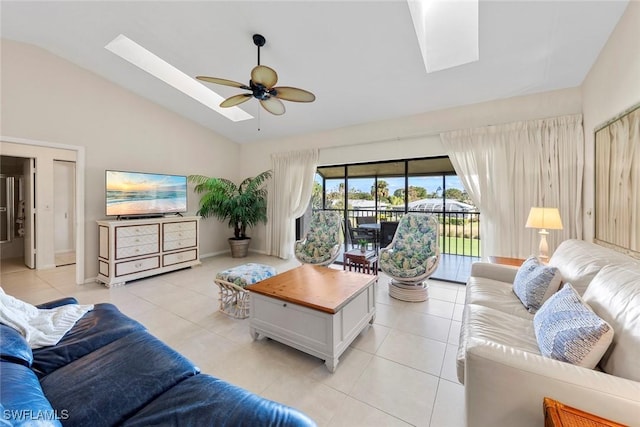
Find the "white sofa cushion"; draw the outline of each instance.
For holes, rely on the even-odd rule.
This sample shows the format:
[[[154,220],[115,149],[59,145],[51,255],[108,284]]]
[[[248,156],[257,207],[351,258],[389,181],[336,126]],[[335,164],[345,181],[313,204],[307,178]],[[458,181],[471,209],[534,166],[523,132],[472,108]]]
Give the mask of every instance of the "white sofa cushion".
[[[582,299],[571,285],[567,284],[547,301],[534,316],[534,328],[541,355],[591,369],[596,366],[612,342],[614,331],[612,327],[595,313]]]
[[[461,331],[456,363],[458,380],[464,384],[464,369],[467,343],[479,340],[506,346],[539,355],[540,351],[535,336],[532,318],[527,319],[517,316],[511,315],[495,309],[466,302],[463,314],[463,327]]]
[[[573,239],[569,239],[562,242],[557,248],[550,259],[548,265],[559,269],[564,283],[571,283],[575,290],[581,295],[583,295],[588,285],[599,271],[605,266],[611,264],[629,263],[630,258],[623,254],[585,241]]]
[[[512,284],[482,277],[472,277],[467,280],[465,300],[466,304],[474,304],[492,308],[508,314],[515,315],[530,320],[534,317],[524,306],[514,293]]]
[[[535,313],[550,296],[558,290],[562,280],[559,270],[555,267],[547,266],[541,263],[537,257],[531,256],[522,264],[517,273],[513,283],[513,291],[530,313]]]
[[[603,371],[616,376],[634,380],[640,382],[640,264],[629,263],[625,265],[606,266],[596,276],[585,292],[584,299],[596,313],[611,325],[615,331],[612,345],[604,356],[600,364]]]

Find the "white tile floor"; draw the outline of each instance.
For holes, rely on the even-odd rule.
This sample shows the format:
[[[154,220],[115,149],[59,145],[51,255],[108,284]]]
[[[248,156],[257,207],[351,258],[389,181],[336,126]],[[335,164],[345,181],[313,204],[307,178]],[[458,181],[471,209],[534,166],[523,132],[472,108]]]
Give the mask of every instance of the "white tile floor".
[[[455,360],[465,288],[460,285],[430,280],[430,300],[422,303],[408,303],[389,298],[387,291],[388,277],[380,276],[377,293],[377,316],[374,324],[363,331],[341,358],[335,374],[329,373],[321,360],[270,340],[251,341],[248,331],[248,320],[231,319],[218,311],[218,288],[213,283],[213,277],[219,270],[248,262],[256,262],[273,265],[280,273],[300,264],[253,254],[243,260],[222,256],[205,259],[202,266],[128,283],[123,287],[109,289],[99,284],[74,285],[74,265],[43,271],[14,271],[3,269],[0,282],[6,293],[35,304],[66,296],[74,296],[82,303],[110,302],[118,306],[120,310],[144,324],[152,333],[189,358],[205,372],[233,383],[266,397],[300,409],[322,426],[409,426],[455,427],[464,425],[464,392],[455,375]]]

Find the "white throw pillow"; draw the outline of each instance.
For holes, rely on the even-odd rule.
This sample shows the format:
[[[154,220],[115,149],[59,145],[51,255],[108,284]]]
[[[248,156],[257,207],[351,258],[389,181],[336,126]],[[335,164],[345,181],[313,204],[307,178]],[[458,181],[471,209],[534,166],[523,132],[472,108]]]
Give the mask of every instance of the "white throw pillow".
[[[551,358],[591,369],[596,366],[612,342],[614,332],[612,327],[592,311],[570,284],[566,285],[547,300],[534,316],[534,329],[537,341],[542,355]]]
[[[513,291],[530,313],[535,313],[543,304],[547,299],[557,291],[560,286],[562,279],[560,272],[557,268],[547,266],[541,263],[537,257],[531,255],[522,265],[519,269],[515,277],[513,285]]]

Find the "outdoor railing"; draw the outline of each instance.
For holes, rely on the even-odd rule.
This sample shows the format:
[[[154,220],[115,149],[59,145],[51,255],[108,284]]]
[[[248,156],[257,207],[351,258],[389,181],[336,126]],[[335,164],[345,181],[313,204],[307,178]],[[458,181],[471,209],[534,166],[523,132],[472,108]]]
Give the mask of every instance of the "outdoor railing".
[[[480,257],[480,212],[463,212],[439,211],[441,212],[431,212],[438,217],[438,221],[440,225],[440,252],[444,254],[448,254],[473,257]],[[357,217],[368,217],[375,216],[378,223],[385,221],[399,221],[404,214],[404,212],[392,210],[379,210],[379,211],[360,209],[347,209],[347,218],[354,228],[357,226]],[[342,209],[334,209],[342,212]]]

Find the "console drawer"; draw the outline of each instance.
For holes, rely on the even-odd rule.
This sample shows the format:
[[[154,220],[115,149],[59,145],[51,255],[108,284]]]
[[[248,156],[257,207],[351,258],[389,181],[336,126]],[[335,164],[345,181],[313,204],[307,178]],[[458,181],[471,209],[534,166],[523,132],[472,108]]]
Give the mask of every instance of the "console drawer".
[[[163,224],[163,230],[165,234],[167,233],[183,231],[191,231],[196,232],[196,221],[185,221],[181,222],[169,223]]]
[[[119,259],[135,257],[143,255],[158,253],[159,251],[159,246],[156,242],[151,244],[125,247],[117,247],[116,252],[116,259]]]
[[[154,234],[159,235],[159,224],[153,224],[151,225],[120,226],[115,227],[116,235],[116,241],[123,237],[129,237],[134,236]]]
[[[163,266],[173,265],[190,261],[197,260],[197,249],[185,251],[169,254],[163,256]]]
[[[123,237],[119,236],[116,242],[117,247],[120,248],[135,246],[150,244],[158,244],[158,233],[153,234],[143,235],[139,235],[127,237]]]
[[[140,272],[148,270],[156,269],[160,267],[160,258],[157,256],[148,258],[125,262],[115,263],[116,276],[121,276]]]
[[[164,251],[169,251],[179,249],[192,247],[196,246],[196,236],[195,236],[172,240],[165,240],[163,248]]]

